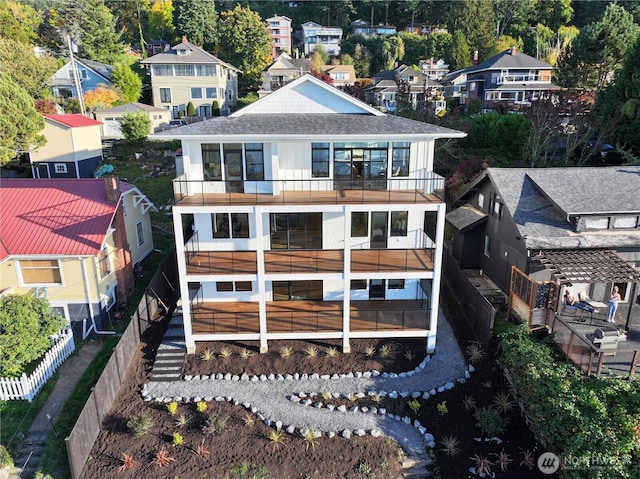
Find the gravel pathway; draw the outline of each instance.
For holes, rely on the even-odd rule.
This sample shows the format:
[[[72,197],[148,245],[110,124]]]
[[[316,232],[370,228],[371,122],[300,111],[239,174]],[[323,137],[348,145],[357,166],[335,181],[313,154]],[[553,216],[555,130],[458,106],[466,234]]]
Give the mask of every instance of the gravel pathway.
[[[255,378],[251,380],[239,380],[208,378],[185,381],[155,382],[144,385],[142,393],[146,400],[167,401],[172,400],[192,400],[196,398],[214,398],[233,402],[253,411],[270,424],[300,431],[307,429],[326,433],[333,432],[348,435],[374,431],[390,437],[397,441],[409,455],[419,458],[425,457],[425,446],[433,442],[433,438],[422,428],[416,427],[408,419],[381,413],[341,411],[320,407],[316,403],[322,403],[321,393],[328,392],[338,394],[382,392],[391,397],[417,395],[453,387],[456,382],[468,376],[468,370],[449,324],[440,312],[438,324],[436,351],[429,360],[422,363],[423,368],[404,374],[355,374],[337,378],[304,377],[297,379]],[[310,393],[317,393],[315,397],[309,398]]]

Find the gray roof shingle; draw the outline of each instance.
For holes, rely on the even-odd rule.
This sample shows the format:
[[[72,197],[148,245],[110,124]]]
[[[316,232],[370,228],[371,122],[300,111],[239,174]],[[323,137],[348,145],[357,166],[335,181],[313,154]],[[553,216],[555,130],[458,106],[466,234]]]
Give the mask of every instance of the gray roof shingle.
[[[165,131],[154,136],[159,138],[164,137],[178,138],[182,137],[215,135],[219,136],[250,135],[257,137],[290,136],[305,135],[309,137],[318,136],[344,136],[379,137],[383,135],[388,137],[399,136],[423,136],[454,138],[464,137],[465,133],[435,125],[390,115],[343,114],[339,113],[319,114],[308,114],[247,114],[236,117],[219,117]]]
[[[167,111],[158,107],[153,106],[135,102],[116,106],[108,109],[96,110],[96,113],[115,113],[134,112],[138,111],[153,112],[163,112]]]
[[[470,67],[464,70],[465,73],[473,73],[485,70],[506,69],[522,69],[533,68],[546,69],[550,70],[554,68],[553,66],[549,64],[519,51],[512,55],[511,52],[511,48],[504,51],[484,61],[474,67]]]

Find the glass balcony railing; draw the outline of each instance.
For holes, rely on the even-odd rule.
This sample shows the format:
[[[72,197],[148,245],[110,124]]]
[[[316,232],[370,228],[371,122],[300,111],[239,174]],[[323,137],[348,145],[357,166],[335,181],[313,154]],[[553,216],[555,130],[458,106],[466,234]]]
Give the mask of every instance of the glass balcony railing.
[[[385,204],[398,203],[431,203],[444,201],[444,178],[432,172],[424,172],[421,178],[402,177],[338,178],[318,178],[302,180],[283,180],[209,181],[188,179],[184,174],[173,181],[175,204],[182,205],[251,205],[272,204],[276,205],[297,204],[344,204],[381,203]]]

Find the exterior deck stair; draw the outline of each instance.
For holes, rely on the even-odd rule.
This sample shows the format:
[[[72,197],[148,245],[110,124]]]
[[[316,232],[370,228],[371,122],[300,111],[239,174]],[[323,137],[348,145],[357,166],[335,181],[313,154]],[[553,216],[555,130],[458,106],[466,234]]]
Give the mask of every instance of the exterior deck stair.
[[[184,363],[186,355],[186,347],[184,334],[183,319],[181,314],[176,314],[171,319],[157,352],[151,373],[150,381],[173,381],[180,380],[183,372]]]

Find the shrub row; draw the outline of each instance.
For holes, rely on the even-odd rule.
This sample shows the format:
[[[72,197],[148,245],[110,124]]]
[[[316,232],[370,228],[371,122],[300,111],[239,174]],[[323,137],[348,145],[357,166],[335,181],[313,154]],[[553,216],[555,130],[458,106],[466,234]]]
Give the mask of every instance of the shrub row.
[[[536,431],[549,451],[557,455],[563,465],[562,477],[573,478],[597,477],[602,478],[625,478],[640,477],[640,466],[638,462],[640,454],[640,382],[635,380],[589,377],[564,359],[549,339],[540,340],[533,338],[528,332],[526,326],[522,325],[506,329],[498,334],[501,364],[509,371],[515,391]]]

